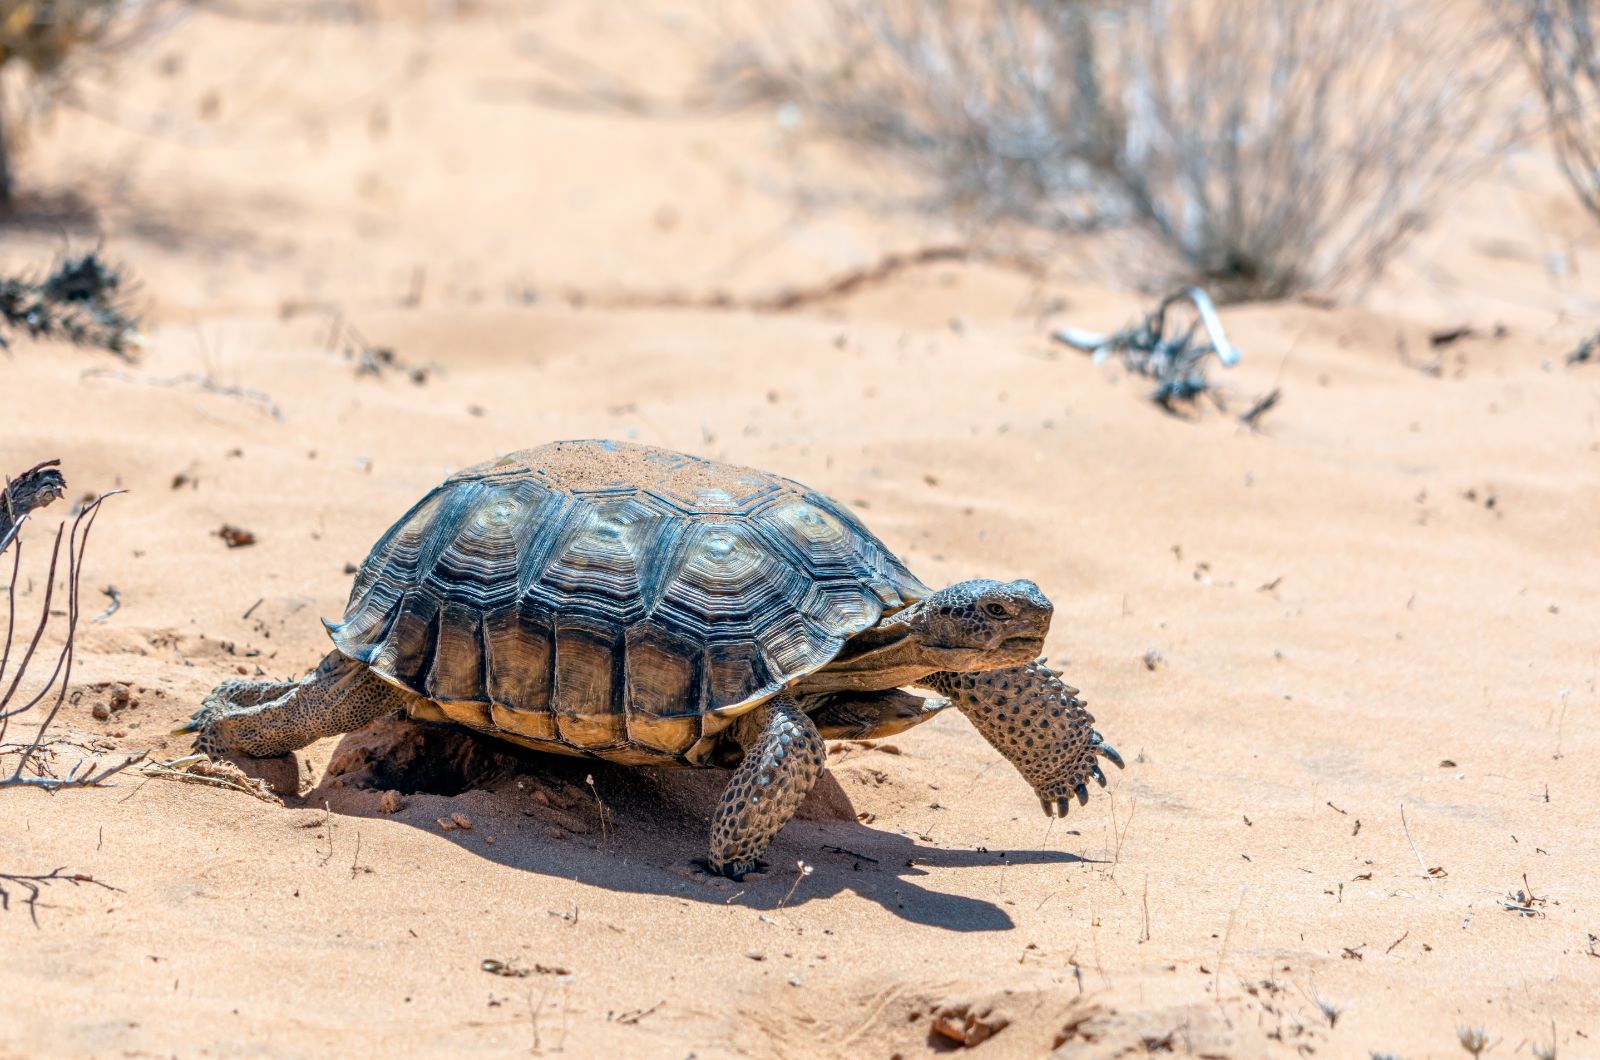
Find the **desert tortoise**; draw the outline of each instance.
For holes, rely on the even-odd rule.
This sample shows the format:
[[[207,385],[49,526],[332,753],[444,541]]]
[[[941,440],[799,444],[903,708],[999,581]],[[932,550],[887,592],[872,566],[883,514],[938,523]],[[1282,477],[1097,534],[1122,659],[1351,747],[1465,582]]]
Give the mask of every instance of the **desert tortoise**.
[[[842,505],[789,479],[657,448],[609,441],[565,441],[517,452],[457,473],[422,499],[377,542],[356,578],[342,623],[326,623],[336,649],[302,681],[225,681],[213,691],[188,725],[199,751],[272,757],[402,709],[417,719],[457,723],[531,748],[636,765],[737,766],[714,814],[709,864],[714,871],[740,877],[791,817],[825,766],[824,738],[873,738],[896,733],[953,704],[1022,772],[1051,816],[1064,815],[1073,797],[1086,802],[1088,779],[1106,784],[1096,756],[1123,765],[1071,689],[1039,658],[1053,607],[1031,581],[972,580],[931,592]],[[910,684],[939,694],[927,700],[902,689]]]

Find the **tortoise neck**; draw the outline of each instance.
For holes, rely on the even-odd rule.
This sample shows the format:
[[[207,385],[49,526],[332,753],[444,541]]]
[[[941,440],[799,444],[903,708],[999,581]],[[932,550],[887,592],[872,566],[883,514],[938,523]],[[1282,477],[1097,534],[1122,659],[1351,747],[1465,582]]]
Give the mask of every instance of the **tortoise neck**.
[[[916,624],[917,613],[925,605],[919,601],[884,619],[876,626],[860,633],[845,643],[836,657],[823,668],[796,683],[796,694],[822,694],[846,691],[881,691],[913,684],[932,673],[951,668],[948,650],[930,647]]]

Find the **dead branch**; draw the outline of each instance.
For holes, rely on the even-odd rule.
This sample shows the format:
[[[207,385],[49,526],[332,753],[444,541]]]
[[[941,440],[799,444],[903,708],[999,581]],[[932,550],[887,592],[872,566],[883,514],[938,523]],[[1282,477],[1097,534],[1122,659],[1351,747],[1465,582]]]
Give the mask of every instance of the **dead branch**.
[[[1189,285],[1168,296],[1143,319],[1109,336],[1076,328],[1061,328],[1051,336],[1057,341],[1092,355],[1097,364],[1116,354],[1129,371],[1156,380],[1157,386],[1150,397],[1169,412],[1175,412],[1180,404],[1192,406],[1201,394],[1216,394],[1204,371],[1212,354],[1227,368],[1239,363],[1239,351],[1228,340],[1214,306],[1206,291]],[[1169,310],[1183,300],[1192,303],[1195,315],[1185,328],[1169,325]]]
[[[1259,429],[1259,420],[1280,402],[1282,395],[1281,388],[1276,387],[1254,401],[1250,407],[1239,416],[1239,420],[1253,431]]]
[[[635,291],[615,293],[568,291],[565,298],[572,305],[605,309],[674,309],[784,313],[839,299],[888,282],[909,271],[945,262],[983,262],[1037,277],[1046,271],[1041,264],[1020,255],[1000,255],[957,244],[937,244],[908,251],[887,253],[867,265],[847,269],[811,284],[782,287],[773,291],[740,297],[723,291],[700,293]]]
[[[119,382],[165,388],[171,388],[191,386],[201,391],[222,396],[242,399],[257,406],[274,420],[282,421],[284,417],[280,407],[270,395],[258,389],[219,383],[209,375],[191,372],[165,378],[142,378],[123,372],[104,369],[92,369],[82,372],[81,379],[106,379]]]
[[[121,890],[98,880],[86,873],[68,873],[64,867],[59,867],[48,873],[28,875],[0,872],[0,911],[9,911],[11,894],[6,885],[11,885],[23,892],[22,899],[35,926],[38,927],[37,906],[39,898],[44,888],[52,883],[65,882],[75,887],[86,884],[112,891]]]
[[[275,795],[263,781],[250,777],[231,762],[211,760],[205,756],[196,754],[168,762],[149,761],[136,773],[150,780],[158,779],[223,788],[240,792],[266,802],[282,805],[282,800]]]

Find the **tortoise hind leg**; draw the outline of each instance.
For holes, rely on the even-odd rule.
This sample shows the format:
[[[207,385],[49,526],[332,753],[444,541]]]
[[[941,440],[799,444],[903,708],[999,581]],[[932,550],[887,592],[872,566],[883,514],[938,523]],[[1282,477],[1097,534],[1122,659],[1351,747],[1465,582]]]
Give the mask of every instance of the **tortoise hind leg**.
[[[823,740],[811,720],[787,692],[782,692],[738,720],[734,736],[745,749],[745,756],[719,802],[712,820],[709,866],[715,872],[738,879],[756,867],[756,859],[797,810],[824,769],[826,753]]]
[[[195,749],[212,756],[236,752],[256,757],[270,757],[301,748],[320,738],[353,730],[386,713],[405,706],[408,694],[378,678],[364,665],[332,651],[314,673],[296,682],[252,682],[232,680],[219,684],[205,700],[202,708],[178,732],[195,732]]]

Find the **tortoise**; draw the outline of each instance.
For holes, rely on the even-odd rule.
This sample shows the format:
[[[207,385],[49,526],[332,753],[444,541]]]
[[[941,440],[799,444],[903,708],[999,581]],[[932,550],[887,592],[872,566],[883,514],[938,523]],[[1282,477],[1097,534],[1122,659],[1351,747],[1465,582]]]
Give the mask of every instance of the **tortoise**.
[[[205,754],[279,755],[400,709],[416,719],[461,725],[526,747],[635,765],[735,768],[712,816],[709,868],[741,878],[799,806],[825,766],[825,739],[876,738],[898,733],[954,704],[1034,788],[1047,815],[1064,816],[1073,798],[1087,803],[1089,778],[1106,785],[1097,758],[1124,765],[1071,688],[1039,657],[1054,608],[1033,582],[978,579],[931,591],[841,504],[791,479],[637,443],[560,441],[509,454],[452,475],[408,511],[374,546],[355,579],[342,622],[325,624],[335,646],[316,670],[298,681],[223,681],[185,727]]]

